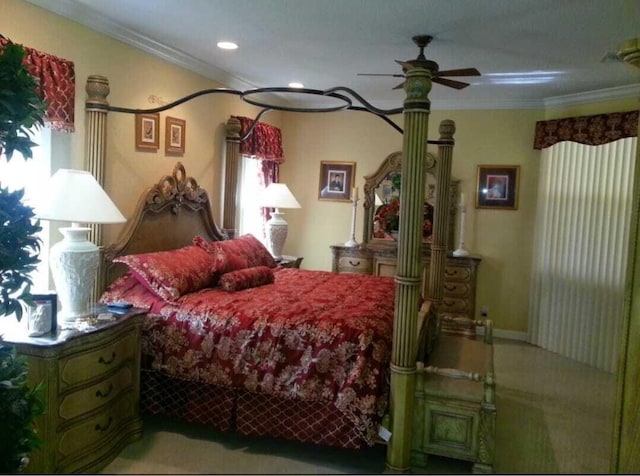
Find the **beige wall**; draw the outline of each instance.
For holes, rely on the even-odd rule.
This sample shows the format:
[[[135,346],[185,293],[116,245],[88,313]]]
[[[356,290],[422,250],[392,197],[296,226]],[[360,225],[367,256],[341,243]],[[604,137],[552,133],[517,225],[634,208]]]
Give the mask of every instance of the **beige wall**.
[[[537,159],[539,152],[532,149],[535,121],[545,119],[608,112],[638,108],[638,99],[541,110],[433,111],[430,122],[430,138],[437,138],[439,121],[453,118],[457,127],[453,161],[453,176],[459,180],[467,198],[466,248],[482,258],[479,273],[477,306],[486,306],[497,328],[524,334],[527,328],[530,266],[538,175]],[[282,181],[288,184],[303,208],[285,211],[291,230],[284,253],[304,256],[303,268],[329,270],[331,263],[330,245],[344,242],[349,238],[352,208],[349,203],[321,201],[317,200],[320,160],[356,162],[356,184],[362,190],[364,176],[375,171],[384,157],[402,148],[402,136],[379,118],[360,112],[345,111],[329,114],[269,113],[262,119],[282,128],[286,160],[281,169]],[[0,32],[14,41],[74,61],[76,69],[76,133],[55,135],[53,148],[55,167],[84,167],[84,86],[88,75],[99,74],[109,78],[111,86],[110,103],[115,106],[150,108],[149,96],[154,95],[168,102],[200,89],[216,87],[216,83],[19,0],[1,0],[0,5]],[[216,221],[220,222],[221,174],[224,152],[224,124],[230,114],[254,116],[257,110],[232,96],[216,95],[198,99],[161,114],[161,143],[164,138],[164,119],[167,114],[187,120],[186,154],[180,158],[188,173],[211,193]],[[130,216],[143,189],[172,170],[177,158],[165,155],[162,150],[152,153],[134,151],[134,117],[111,112],[108,127],[106,189],[125,216]],[[516,211],[475,209],[473,201],[476,183],[476,171],[479,164],[520,165],[519,207]],[[355,235],[360,242],[362,235],[362,208],[360,204]],[[121,226],[111,225],[106,230],[107,241],[114,240]],[[402,116],[396,116],[397,123],[402,124]]]

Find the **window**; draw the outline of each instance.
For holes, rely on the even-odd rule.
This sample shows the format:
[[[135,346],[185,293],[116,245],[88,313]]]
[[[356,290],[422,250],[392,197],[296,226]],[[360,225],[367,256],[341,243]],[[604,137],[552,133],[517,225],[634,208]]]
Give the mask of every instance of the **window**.
[[[39,192],[43,190],[51,172],[51,129],[42,127],[33,131],[32,139],[38,146],[33,148],[33,159],[25,160],[17,151],[8,163],[4,154],[0,158],[0,181],[3,187],[7,187],[11,190],[25,189],[24,203],[32,207],[36,207],[39,197]],[[42,230],[39,234],[41,239],[40,262],[36,271],[31,276],[33,283],[32,289],[42,291],[49,289],[48,268],[49,244],[49,221],[41,221]]]
[[[250,233],[260,240],[264,242],[264,229],[261,208],[257,201],[260,191],[264,189],[260,174],[261,161],[256,159],[245,156],[240,156],[239,172],[238,179],[238,196],[236,202],[238,204],[237,211],[238,235]]]

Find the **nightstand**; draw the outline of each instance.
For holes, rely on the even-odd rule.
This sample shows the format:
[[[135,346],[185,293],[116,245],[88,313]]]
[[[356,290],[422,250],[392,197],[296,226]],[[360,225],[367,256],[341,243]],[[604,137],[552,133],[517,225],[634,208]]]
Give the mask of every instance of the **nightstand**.
[[[139,416],[140,382],[140,345],[142,321],[146,310],[133,308],[127,314],[110,321],[96,321],[87,330],[67,329],[36,337],[29,337],[22,328],[2,329],[5,342],[14,345],[18,355],[24,356],[28,362],[28,381],[31,386],[43,383],[42,397],[45,413],[36,419],[36,428],[43,445],[31,454],[26,473],[96,473],[112,461],[127,444],[139,438],[142,433],[142,423]],[[102,308],[96,308],[96,315]]]
[[[283,255],[281,259],[275,262],[280,266],[286,268],[299,268],[302,261],[304,257],[289,256]]]

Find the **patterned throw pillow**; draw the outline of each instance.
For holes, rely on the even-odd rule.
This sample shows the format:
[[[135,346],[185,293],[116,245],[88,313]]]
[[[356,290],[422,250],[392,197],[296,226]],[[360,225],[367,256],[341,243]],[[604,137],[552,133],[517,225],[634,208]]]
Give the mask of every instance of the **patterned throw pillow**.
[[[230,240],[218,241],[209,241],[200,236],[194,237],[193,244],[201,247],[212,255],[214,259],[214,271],[222,274],[230,272],[235,270],[260,266],[265,266],[269,268],[275,268],[276,264],[274,259],[266,247],[254,236],[250,234],[246,234]]]
[[[213,277],[213,257],[199,246],[188,246],[180,249],[159,252],[122,256],[112,261],[126,264],[134,275],[150,290],[168,302],[172,302],[185,294],[199,290],[212,285]]]
[[[269,284],[274,282],[274,275],[271,268],[264,266],[256,266],[258,267],[253,267],[241,269],[226,273],[221,276],[219,282],[220,286],[223,290],[231,292],[264,285]]]

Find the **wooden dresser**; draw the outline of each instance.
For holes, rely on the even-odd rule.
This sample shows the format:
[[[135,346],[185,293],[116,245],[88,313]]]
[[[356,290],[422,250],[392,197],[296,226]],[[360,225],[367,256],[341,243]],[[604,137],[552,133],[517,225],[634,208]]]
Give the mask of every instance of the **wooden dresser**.
[[[462,257],[454,257],[451,253],[446,260],[443,305],[443,312],[456,316],[461,316],[476,320],[475,311],[477,272],[477,268],[481,261],[479,257],[474,256]],[[333,257],[332,266],[332,272],[371,274],[383,276],[394,276],[396,267],[396,248],[392,246],[369,243],[356,247],[346,247],[342,245],[331,245]],[[424,246],[422,255],[423,271],[422,296],[428,296],[430,256],[429,248]]]
[[[38,337],[28,337],[25,332],[7,332],[4,341],[14,345],[18,354],[28,358],[28,381],[31,386],[43,383],[42,397],[46,413],[36,419],[36,428],[43,445],[31,454],[26,473],[95,473],[112,461],[126,444],[139,438],[142,433],[142,423],[139,417],[140,335],[144,310],[135,309],[113,321],[98,321],[92,328],[85,331],[59,329],[54,333]]]

